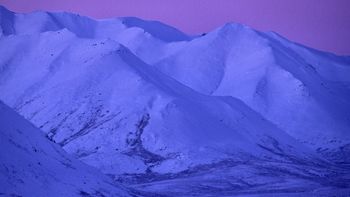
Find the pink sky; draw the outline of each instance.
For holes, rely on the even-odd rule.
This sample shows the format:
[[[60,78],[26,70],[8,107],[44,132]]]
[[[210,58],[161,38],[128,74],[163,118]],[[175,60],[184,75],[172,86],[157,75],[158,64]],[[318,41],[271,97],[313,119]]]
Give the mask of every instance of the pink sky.
[[[292,40],[314,48],[344,55],[350,55],[350,0],[172,0],[174,1],[166,0],[0,0],[0,4],[13,11],[20,12],[28,12],[36,10],[55,11],[66,11],[78,13],[95,18],[107,18],[121,16],[134,16],[146,19],[158,20],[173,26],[189,34],[196,34],[209,31],[228,22],[239,22],[260,30],[272,30]]]

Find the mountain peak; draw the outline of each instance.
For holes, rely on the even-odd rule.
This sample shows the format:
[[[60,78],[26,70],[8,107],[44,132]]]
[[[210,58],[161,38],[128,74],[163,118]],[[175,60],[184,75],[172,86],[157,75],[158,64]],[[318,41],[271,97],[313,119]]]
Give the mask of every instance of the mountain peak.
[[[135,17],[121,17],[122,23],[128,27],[138,27],[149,33],[153,36],[162,40],[166,42],[179,41],[186,41],[190,40],[190,37],[182,32],[175,28],[165,24],[158,21],[151,21],[145,20]]]
[[[252,28],[243,24],[234,22],[229,22],[219,27],[213,31],[207,34],[218,34],[216,35],[222,38],[227,38],[227,36],[232,37],[236,37],[239,35],[246,37],[247,36],[251,38],[249,39],[255,39],[259,37],[258,32]]]
[[[218,28],[217,29],[221,31],[230,31],[245,30],[254,30],[248,26],[245,25],[240,23],[233,22],[229,22],[227,23],[226,23],[220,27]]]

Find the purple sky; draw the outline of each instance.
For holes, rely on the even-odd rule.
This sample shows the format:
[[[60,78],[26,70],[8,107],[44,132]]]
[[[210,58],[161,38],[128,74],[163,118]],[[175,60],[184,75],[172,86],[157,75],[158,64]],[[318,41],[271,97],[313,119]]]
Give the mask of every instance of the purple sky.
[[[209,31],[227,22],[240,22],[260,30],[272,30],[279,33],[292,40],[314,48],[344,55],[350,55],[350,0],[0,0],[0,4],[11,10],[18,12],[27,12],[35,10],[58,11],[66,11],[75,12],[95,18],[106,18],[120,16],[134,16],[146,19],[158,20],[174,26],[183,31],[190,34],[200,33]]]

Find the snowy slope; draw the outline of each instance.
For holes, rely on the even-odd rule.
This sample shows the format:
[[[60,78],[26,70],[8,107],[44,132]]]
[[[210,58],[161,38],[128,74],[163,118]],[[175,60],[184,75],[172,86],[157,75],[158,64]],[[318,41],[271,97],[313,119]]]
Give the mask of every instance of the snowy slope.
[[[237,97],[294,137],[321,152],[343,152],[339,156],[339,160],[345,160],[344,151],[349,153],[350,131],[350,58],[337,56],[317,51],[292,43],[273,33],[266,33],[258,32],[248,27],[238,24],[230,23],[203,36],[189,42],[175,53],[163,59],[154,65],[167,75],[171,76],[186,85],[200,92],[208,95],[231,96]]]
[[[0,102],[0,139],[1,143],[0,156],[0,195],[11,196],[82,196],[86,195],[125,196],[129,196],[125,189],[120,189],[121,187],[117,185],[113,185],[111,180],[96,170],[78,161],[67,154],[57,145],[51,142],[44,136],[42,132],[22,117],[18,115],[6,105]]]

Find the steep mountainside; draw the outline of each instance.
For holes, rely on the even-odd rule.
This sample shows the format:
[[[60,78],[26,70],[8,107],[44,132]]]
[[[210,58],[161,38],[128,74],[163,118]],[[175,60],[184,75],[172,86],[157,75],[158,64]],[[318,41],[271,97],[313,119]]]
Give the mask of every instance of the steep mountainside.
[[[36,128],[30,123],[7,106],[0,101],[0,139],[1,143],[0,156],[0,195],[11,196],[87,196],[91,195],[98,196],[129,196],[125,189],[119,189],[120,185],[112,184],[112,180],[104,175],[70,156],[57,145],[49,141],[40,130]]]

